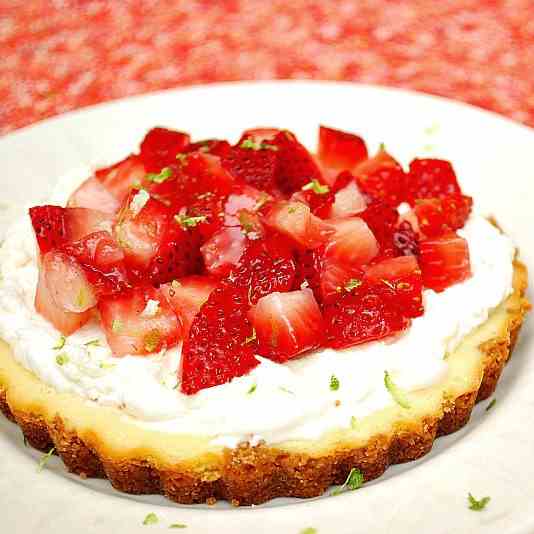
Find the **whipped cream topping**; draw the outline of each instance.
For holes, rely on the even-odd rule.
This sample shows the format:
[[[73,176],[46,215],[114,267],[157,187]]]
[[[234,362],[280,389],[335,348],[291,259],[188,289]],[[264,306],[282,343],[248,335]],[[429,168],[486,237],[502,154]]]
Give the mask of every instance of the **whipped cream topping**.
[[[181,346],[146,357],[130,356],[114,359],[106,342],[104,333],[96,319],[66,339],[63,347],[60,333],[35,311],[33,302],[38,274],[36,244],[28,215],[16,221],[7,231],[4,244],[0,250],[0,337],[9,343],[16,359],[46,383],[63,392],[70,392],[95,403],[119,408],[139,425],[171,433],[184,433],[209,436],[214,444],[234,447],[241,441],[277,443],[289,439],[316,439],[328,430],[350,427],[352,417],[361,418],[394,403],[384,384],[384,370],[388,371],[397,385],[409,391],[431,386],[444,378],[447,370],[445,355],[454,350],[464,336],[487,319],[491,311],[512,292],[514,245],[480,215],[473,214],[459,234],[468,240],[473,277],[438,294],[428,289],[424,293],[425,314],[413,321],[411,328],[397,339],[375,342],[339,351],[325,348],[283,365],[258,357],[260,364],[249,374],[222,385],[203,390],[192,396],[183,395],[177,386],[177,371],[180,361]],[[90,170],[83,167],[65,178],[56,189],[51,201],[64,204],[69,194],[83,178],[90,175]],[[329,386],[332,375],[339,379],[339,389],[332,391]]]

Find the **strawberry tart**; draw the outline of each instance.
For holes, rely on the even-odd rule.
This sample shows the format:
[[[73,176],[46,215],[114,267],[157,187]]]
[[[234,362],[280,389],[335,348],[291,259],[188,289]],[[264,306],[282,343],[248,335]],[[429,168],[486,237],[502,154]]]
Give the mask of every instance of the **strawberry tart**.
[[[50,204],[31,207],[28,214],[10,227],[0,253],[0,410],[19,425],[31,446],[59,454],[69,471],[85,477],[107,477],[116,489],[130,493],[160,493],[179,503],[195,503],[224,499],[236,504],[260,503],[278,496],[315,497],[357,470],[364,481],[377,477],[391,464],[417,459],[429,451],[437,436],[455,431],[467,422],[475,402],[490,397],[515,343],[528,303],[524,296],[528,277],[512,243],[493,222],[475,213],[472,198],[463,193],[449,161],[416,158],[403,168],[382,145],[372,156],[360,136],[320,126],[317,154],[313,155],[287,130],[261,128],[245,131],[236,144],[214,139],[193,142],[186,133],[156,127],[147,133],[138,152],[110,167],[73,173],[58,185]]]

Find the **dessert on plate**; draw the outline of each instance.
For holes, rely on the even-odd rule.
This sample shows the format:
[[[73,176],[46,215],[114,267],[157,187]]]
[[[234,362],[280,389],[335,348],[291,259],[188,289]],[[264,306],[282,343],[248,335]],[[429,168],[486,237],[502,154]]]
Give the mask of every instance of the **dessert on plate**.
[[[357,470],[366,481],[380,476],[390,464],[413,460],[429,452],[436,436],[453,432],[467,422],[475,402],[490,396],[512,351],[526,310],[526,268],[516,259],[516,248],[495,223],[475,213],[473,199],[462,191],[450,162],[436,159],[415,159],[404,169],[382,145],[372,156],[360,136],[321,126],[317,154],[311,154],[290,131],[271,128],[248,129],[235,144],[215,139],[192,141],[188,134],[159,127],[149,130],[136,153],[107,168],[77,172],[61,181],[50,204],[35,206],[9,229],[0,253],[0,409],[20,426],[28,442],[39,450],[58,452],[69,471],[85,477],[107,477],[116,489],[130,493],[160,493],[180,504],[224,499],[236,504],[260,503],[279,496],[312,497]]]

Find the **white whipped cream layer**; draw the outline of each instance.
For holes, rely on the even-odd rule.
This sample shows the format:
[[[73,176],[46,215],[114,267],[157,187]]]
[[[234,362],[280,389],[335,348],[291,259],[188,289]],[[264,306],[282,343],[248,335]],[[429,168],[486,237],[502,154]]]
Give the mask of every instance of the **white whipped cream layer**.
[[[117,407],[140,425],[172,433],[184,433],[210,436],[214,443],[232,447],[244,440],[274,443],[290,439],[315,439],[330,429],[350,427],[352,417],[361,418],[394,403],[384,384],[384,370],[388,371],[397,385],[409,391],[431,386],[444,378],[448,367],[444,356],[455,348],[466,334],[486,320],[491,310],[501,303],[512,291],[514,244],[480,215],[472,215],[460,234],[468,240],[473,277],[438,294],[430,290],[424,292],[425,315],[414,320],[410,329],[394,341],[380,341],[340,351],[323,349],[283,365],[259,357],[260,364],[249,374],[223,385],[203,390],[194,396],[183,395],[177,387],[177,371],[180,360],[180,347],[147,357],[113,357],[98,322],[91,322],[67,339],[63,348],[54,349],[61,337],[59,332],[36,312],[33,303],[38,274],[35,239],[28,216],[16,221],[8,230],[0,254],[0,337],[9,343],[16,359],[45,382],[60,391],[73,393],[98,404]],[[53,195],[53,202],[63,204],[80,179],[91,174],[87,169],[80,169],[64,179]],[[340,386],[335,392],[329,388],[332,375],[338,378]],[[62,366],[57,363],[58,354],[66,357]],[[99,339],[99,345],[85,344]]]

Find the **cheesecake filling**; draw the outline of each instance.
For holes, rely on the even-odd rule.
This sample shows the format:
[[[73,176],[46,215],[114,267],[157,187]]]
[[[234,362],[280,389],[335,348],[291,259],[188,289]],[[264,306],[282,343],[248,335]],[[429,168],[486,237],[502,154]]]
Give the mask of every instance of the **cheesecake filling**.
[[[0,337],[9,344],[17,361],[44,382],[61,392],[73,393],[94,403],[118,408],[131,420],[144,427],[171,433],[209,436],[214,444],[234,447],[242,441],[275,443],[295,439],[316,439],[329,430],[351,427],[352,422],[395,403],[384,383],[384,371],[388,371],[397,386],[410,392],[436,384],[446,376],[447,368],[446,355],[455,349],[464,337],[488,318],[490,312],[512,293],[514,245],[482,216],[474,213],[459,234],[468,241],[473,277],[440,293],[425,289],[423,294],[425,314],[413,320],[408,331],[396,339],[375,342],[343,350],[321,349],[282,365],[260,357],[260,364],[249,374],[222,385],[202,390],[193,396],[186,396],[179,391],[177,372],[180,362],[180,346],[145,357],[135,356],[113,357],[98,322],[92,321],[66,339],[49,323],[36,312],[33,303],[38,274],[36,245],[29,217],[24,215],[8,229],[0,253]],[[69,194],[91,171],[83,167],[61,181],[50,202],[64,205]],[[340,387],[330,387],[334,377]]]

